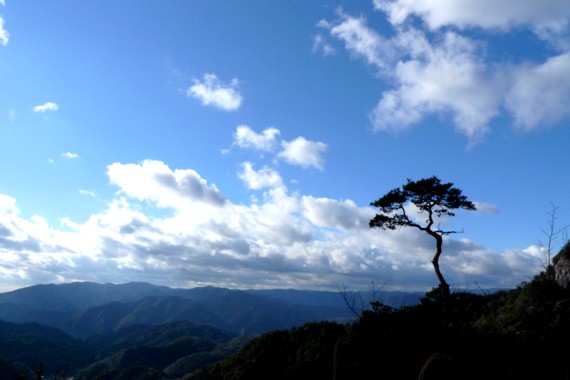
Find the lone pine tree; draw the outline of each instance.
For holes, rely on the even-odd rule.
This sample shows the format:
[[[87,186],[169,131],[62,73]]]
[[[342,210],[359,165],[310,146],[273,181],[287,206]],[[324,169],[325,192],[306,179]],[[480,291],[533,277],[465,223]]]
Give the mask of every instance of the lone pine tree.
[[[475,205],[462,194],[461,190],[453,186],[453,183],[443,183],[435,176],[415,181],[408,179],[406,184],[399,188],[393,189],[370,205],[379,208],[380,213],[375,215],[368,224],[372,228],[379,228],[393,230],[403,227],[413,227],[425,232],[434,238],[436,242],[436,252],[433,258],[432,263],[442,291],[444,299],[448,299],[450,295],[450,289],[440,270],[439,259],[442,252],[443,236],[460,232],[451,230],[443,230],[436,224],[437,218],[444,216],[455,216],[454,209],[476,210]],[[425,222],[421,223],[407,213],[406,208],[409,204],[415,205],[421,215],[425,215]]]

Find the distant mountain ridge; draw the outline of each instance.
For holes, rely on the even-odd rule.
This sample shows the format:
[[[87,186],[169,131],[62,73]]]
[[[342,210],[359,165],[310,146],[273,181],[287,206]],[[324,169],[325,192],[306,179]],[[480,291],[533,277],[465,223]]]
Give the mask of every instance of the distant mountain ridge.
[[[108,333],[132,325],[155,325],[178,321],[190,321],[214,326],[236,334],[247,335],[256,335],[272,330],[285,329],[316,321],[347,321],[353,317],[340,294],[335,292],[292,290],[236,290],[213,287],[203,287],[187,289],[172,288],[137,282],[121,284],[101,284],[89,282],[73,282],[75,283],[37,285],[0,294],[0,320],[18,323],[35,322],[58,328],[73,336],[84,338],[92,335]],[[380,301],[395,307],[417,303],[421,293],[382,292]],[[363,301],[369,295],[364,294]]]

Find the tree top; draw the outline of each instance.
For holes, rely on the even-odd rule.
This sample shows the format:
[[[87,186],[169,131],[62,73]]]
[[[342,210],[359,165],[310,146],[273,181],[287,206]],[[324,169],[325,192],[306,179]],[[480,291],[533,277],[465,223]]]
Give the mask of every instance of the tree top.
[[[476,210],[476,206],[463,195],[461,190],[457,188],[451,183],[442,183],[440,179],[435,176],[430,177],[414,181],[408,179],[406,184],[399,188],[393,189],[377,200],[370,205],[380,208],[381,213],[375,216],[370,222],[370,227],[378,227],[386,229],[394,229],[404,226],[412,226],[423,230],[430,229],[434,222],[434,216],[440,217],[444,215],[449,216],[455,216],[454,209]],[[412,203],[422,212],[427,214],[426,226],[422,226],[410,219],[406,213],[404,206],[409,203]],[[441,234],[445,231],[439,231]]]

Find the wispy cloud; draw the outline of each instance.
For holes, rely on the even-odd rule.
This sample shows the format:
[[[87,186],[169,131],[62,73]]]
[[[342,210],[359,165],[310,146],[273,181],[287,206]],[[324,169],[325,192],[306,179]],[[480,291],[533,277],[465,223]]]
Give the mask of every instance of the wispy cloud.
[[[193,85],[187,90],[187,95],[196,98],[204,105],[209,106],[213,106],[220,109],[228,111],[236,110],[241,106],[243,99],[238,89],[239,81],[236,79],[232,79],[230,83],[222,83],[215,74],[205,74],[202,81],[198,80],[195,80]]]
[[[59,107],[56,103],[52,102],[47,102],[43,104],[35,106],[33,109],[34,112],[38,113],[51,112],[56,111],[60,108]]]
[[[313,52],[322,52],[323,56],[328,56],[333,54],[337,51],[336,50],[333,46],[326,41],[325,37],[321,34],[318,34],[313,37]]]
[[[475,201],[474,203],[476,208],[476,211],[481,213],[488,214],[496,214],[499,212],[499,208],[497,205],[488,203],[480,202]]]
[[[80,194],[88,196],[94,198],[96,197],[96,193],[92,191],[83,189],[79,189],[78,191]]]
[[[79,158],[79,154],[70,152],[66,152],[61,155],[63,158],[70,159],[75,159]]]

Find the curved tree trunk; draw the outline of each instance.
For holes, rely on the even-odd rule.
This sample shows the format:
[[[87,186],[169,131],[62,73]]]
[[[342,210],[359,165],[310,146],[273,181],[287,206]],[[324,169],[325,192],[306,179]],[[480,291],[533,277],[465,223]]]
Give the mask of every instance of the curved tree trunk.
[[[441,287],[443,292],[444,302],[447,302],[450,296],[450,289],[449,285],[445,280],[440,270],[439,263],[439,258],[442,252],[442,248],[443,240],[441,235],[431,230],[427,230],[428,233],[436,239],[436,253],[432,261],[433,265]]]

